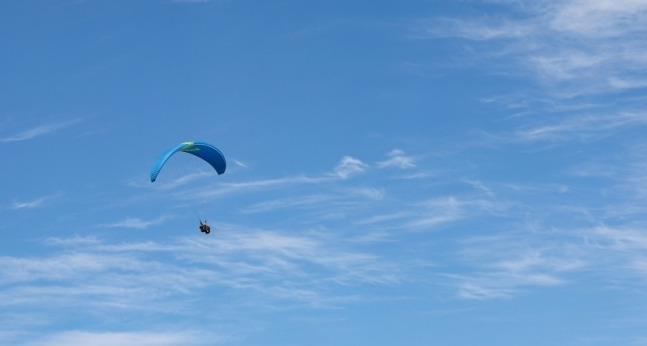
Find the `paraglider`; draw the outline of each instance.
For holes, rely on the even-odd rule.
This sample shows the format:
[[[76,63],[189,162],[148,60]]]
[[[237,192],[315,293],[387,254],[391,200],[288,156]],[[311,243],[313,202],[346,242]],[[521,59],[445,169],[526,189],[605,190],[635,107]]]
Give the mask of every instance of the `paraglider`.
[[[200,231],[206,234],[209,234],[210,232],[210,226],[207,225],[207,221],[205,218],[204,224],[200,219],[200,225],[199,227]]]
[[[159,157],[154,163],[150,173],[150,178],[151,182],[155,182],[162,168],[172,155],[178,152],[185,152],[196,156],[210,164],[219,176],[226,171],[226,164],[225,157],[219,149],[209,143],[201,142],[184,142],[168,150],[161,155]],[[205,221],[199,220],[200,222],[199,228],[203,233],[208,234],[210,233],[210,228],[205,218]]]

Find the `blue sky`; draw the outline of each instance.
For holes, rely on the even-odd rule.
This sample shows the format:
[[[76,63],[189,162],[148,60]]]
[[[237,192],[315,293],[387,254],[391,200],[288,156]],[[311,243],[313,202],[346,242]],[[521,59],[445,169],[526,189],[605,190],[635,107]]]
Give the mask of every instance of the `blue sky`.
[[[0,67],[0,144],[3,153],[0,174],[0,344],[26,345],[647,345],[647,176],[647,70],[647,0],[320,1],[167,1],[9,1],[0,3]],[[218,146],[228,159],[228,171],[221,177],[192,155],[175,155],[152,184],[148,173],[159,153],[186,140],[205,140]],[[197,229],[199,217],[208,219],[213,231],[206,236]]]

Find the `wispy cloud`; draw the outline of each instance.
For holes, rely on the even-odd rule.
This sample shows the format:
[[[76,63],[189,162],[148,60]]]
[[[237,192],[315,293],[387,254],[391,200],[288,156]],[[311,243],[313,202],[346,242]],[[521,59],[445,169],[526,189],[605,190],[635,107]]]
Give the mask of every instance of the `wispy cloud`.
[[[23,201],[15,201],[12,203],[10,208],[14,210],[23,209],[29,209],[38,208],[54,200],[60,196],[60,194],[53,194],[51,195],[47,195],[36,198],[31,200]]]
[[[331,176],[319,177],[311,177],[303,175],[285,177],[270,179],[264,179],[213,184],[176,193],[177,197],[183,199],[190,199],[211,198],[224,196],[232,194],[243,193],[248,193],[261,190],[269,190],[289,186],[296,186],[306,184],[318,184],[324,182],[331,181]]]
[[[236,159],[234,159],[233,162],[238,166],[244,168],[248,168],[248,165],[243,162],[243,161]]]
[[[644,1],[628,0],[612,1],[598,0],[592,1],[571,0],[565,1],[509,2],[498,4],[499,14],[467,19],[461,18],[437,18],[418,22],[412,26],[411,38],[419,39],[449,37],[459,37],[479,43],[484,42],[490,43],[479,51],[493,60],[508,58],[515,63],[518,72],[529,73],[545,84],[569,83],[580,90],[570,89],[570,94],[576,94],[643,87],[642,77],[647,54],[646,41],[647,26],[643,19],[647,12],[647,6]],[[509,64],[506,72],[511,72]]]
[[[295,234],[264,230],[245,230],[229,225],[222,225],[216,233],[217,237],[196,239],[192,237],[154,241],[115,243],[91,237],[81,237],[48,239],[49,251],[30,257],[0,256],[0,320],[6,319],[7,314],[31,309],[35,314],[57,312],[57,320],[92,319],[103,312],[116,311],[128,321],[131,313],[139,314],[143,311],[169,316],[182,314],[189,306],[193,314],[202,314],[201,322],[227,317],[227,308],[222,301],[215,302],[199,294],[205,290],[217,292],[229,302],[236,299],[240,304],[236,314],[240,314],[248,304],[255,313],[276,307],[297,306],[315,308],[327,308],[373,298],[344,289],[361,285],[392,286],[401,282],[404,270],[398,264],[357,248],[358,244],[332,234],[315,232]],[[157,332],[148,331],[149,324],[154,322],[152,318],[140,324],[142,332],[127,334],[97,331],[95,336],[106,340],[143,343],[156,341]],[[66,332],[43,341],[55,344],[63,338],[78,337],[80,342],[90,335],[84,333],[71,335]],[[179,337],[191,345],[200,336],[191,334],[178,334],[166,331],[168,337]],[[197,328],[197,334],[213,332],[213,328]],[[124,330],[125,324],[113,323],[116,330]],[[82,312],[75,309],[79,304],[87,307]],[[171,256],[174,261],[164,261]]]
[[[337,165],[334,170],[335,174],[342,179],[346,179],[352,176],[365,172],[369,166],[358,159],[354,158],[350,156],[345,156]]]
[[[180,331],[170,331],[119,332],[102,332],[68,331],[46,335],[39,340],[29,343],[30,346],[53,346],[58,345],[81,346],[85,345],[108,346],[116,345],[133,346],[154,346],[177,345],[199,345],[215,343],[219,343],[227,340],[230,338],[217,335],[213,333],[193,332],[184,330]]]
[[[145,229],[152,226],[156,226],[161,224],[166,221],[171,217],[168,216],[163,216],[155,219],[149,220],[145,220],[138,218],[127,218],[116,222],[103,225],[104,227],[117,228],[128,228],[141,229]]]
[[[647,249],[647,234],[644,233],[642,229],[627,228],[625,227],[622,228],[602,226],[595,229],[594,235],[598,235],[600,240],[606,240],[596,245],[598,246],[615,249],[622,252],[637,251],[643,251]]]
[[[173,2],[180,3],[220,3],[229,1],[231,0],[172,0]]]
[[[100,241],[97,237],[91,236],[78,236],[70,238],[63,238],[55,237],[47,238],[45,241],[46,244],[52,246],[61,246],[65,247],[72,246],[81,246],[96,245],[100,243]]]
[[[243,212],[248,213],[252,213],[265,212],[289,208],[296,208],[300,209],[307,208],[312,208],[336,199],[336,197],[332,195],[316,194],[318,195],[310,195],[288,198],[284,198],[260,202],[243,209]]]
[[[459,296],[468,299],[489,299],[513,297],[532,287],[563,285],[569,283],[564,274],[582,269],[588,265],[584,251],[578,251],[574,248],[553,246],[527,234],[507,235],[476,236],[466,239],[460,254],[461,260],[469,263],[473,266],[471,274],[447,274],[456,287]]]
[[[178,177],[174,177],[170,179],[161,179],[156,181],[154,185],[147,184],[145,185],[150,186],[164,190],[168,190],[172,189],[189,184],[192,182],[214,175],[214,172],[200,170],[195,172],[191,173],[184,174]]]
[[[414,22],[408,37],[411,39],[427,39],[442,38],[450,36],[479,41],[519,38],[532,33],[532,25],[503,18],[481,18],[469,20],[452,18],[435,18],[427,20],[419,20]]]
[[[638,126],[643,126],[647,125],[647,115],[643,114],[629,113],[623,113],[610,116],[584,116],[574,117],[560,121],[560,122],[542,126],[531,127],[517,131],[515,138],[522,141],[558,141],[578,139],[600,138],[614,133],[623,129]]]
[[[80,118],[70,120],[46,124],[35,127],[16,134],[7,136],[0,138],[0,142],[15,142],[29,140],[41,136],[52,133],[76,124],[82,121]]]
[[[413,168],[416,167],[415,160],[414,158],[405,154],[403,150],[395,149],[388,153],[388,159],[383,161],[378,162],[377,165],[379,168],[383,168],[392,167],[403,169]]]
[[[621,0],[617,1],[597,0],[572,0],[560,1],[546,0],[533,2],[515,1],[482,1],[476,6],[483,6],[482,15],[463,17],[433,17],[411,22],[410,39],[417,40],[460,38],[466,48],[460,65],[477,68],[487,66],[483,74],[511,77],[521,82],[518,89],[487,99],[499,103],[508,114],[507,122],[520,124],[509,128],[498,127],[495,135],[486,138],[487,143],[523,144],[549,146],[563,145],[575,142],[593,142],[647,124],[647,118],[643,110],[644,97],[635,95],[647,87],[647,23],[644,19],[647,14],[647,2],[640,0]]]
[[[458,281],[457,285],[459,297],[466,299],[477,299],[481,300],[485,299],[506,298],[510,298],[517,295],[526,287],[539,286],[554,286],[564,284],[564,280],[549,274],[539,273],[522,273],[518,274],[504,271],[500,272],[492,272],[473,277],[457,275],[452,277]]]
[[[48,198],[49,197],[40,197],[40,198],[30,201],[23,202],[19,202],[17,201],[12,204],[12,209],[29,209],[38,207],[42,205]]]
[[[292,280],[310,280],[321,274],[327,275],[325,281],[330,281],[336,283],[372,283],[391,284],[399,281],[397,267],[372,254],[355,251],[341,238],[317,232],[309,232],[303,235],[289,235],[276,232],[263,231],[227,234],[225,239],[214,240],[209,247],[202,247],[194,249],[192,260],[204,261],[222,266],[229,266],[228,256],[242,256],[247,258],[246,269],[242,272],[243,267],[239,267],[237,273],[245,272],[256,275],[268,275],[275,278],[282,277],[281,281],[288,280],[290,287],[303,286]],[[319,267],[318,274],[314,272],[308,272],[306,268],[313,265]],[[329,248],[330,244],[336,244],[336,249]]]
[[[476,180],[468,180],[465,182],[473,186],[474,188],[483,192],[488,196],[494,199],[495,195],[495,194],[492,189],[486,186],[483,182]]]
[[[217,197],[235,193],[247,193],[260,190],[274,189],[289,186],[296,186],[306,184],[318,184],[348,179],[349,177],[363,173],[369,168],[369,165],[364,163],[360,160],[346,155],[334,168],[332,173],[326,173],[319,176],[312,176],[300,175],[283,177],[279,178],[220,183],[210,185],[177,193],[176,196],[184,199],[209,198]],[[186,181],[182,181],[176,182],[172,182],[168,184],[169,188],[182,185]]]
[[[450,196],[440,197],[421,202],[417,210],[409,219],[405,225],[407,229],[420,230],[430,230],[437,226],[444,224],[466,219],[472,219],[485,214],[490,215],[494,215],[501,214],[510,210],[511,206],[506,202],[489,199],[484,199],[477,196],[462,196],[464,197]]]
[[[399,211],[399,212],[384,214],[375,215],[356,221],[356,223],[361,225],[368,224],[377,224],[382,223],[386,221],[401,220],[401,219],[409,217],[411,214],[407,212]]]
[[[222,187],[233,190],[253,190],[257,188],[279,187],[285,185],[317,183],[322,181],[322,178],[315,178],[309,177],[302,175],[297,176],[293,176],[273,179],[255,180],[245,182],[223,183]]]

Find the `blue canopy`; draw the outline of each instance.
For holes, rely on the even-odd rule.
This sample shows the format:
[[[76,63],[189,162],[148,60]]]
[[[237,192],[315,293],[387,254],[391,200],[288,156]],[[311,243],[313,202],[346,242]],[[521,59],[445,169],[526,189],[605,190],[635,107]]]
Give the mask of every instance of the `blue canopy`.
[[[155,181],[163,166],[170,157],[177,152],[185,152],[196,156],[202,159],[211,165],[219,175],[224,173],[226,169],[226,163],[225,158],[221,151],[211,144],[203,142],[184,142],[170,149],[162,154],[155,162],[151,170],[150,176],[151,182]]]

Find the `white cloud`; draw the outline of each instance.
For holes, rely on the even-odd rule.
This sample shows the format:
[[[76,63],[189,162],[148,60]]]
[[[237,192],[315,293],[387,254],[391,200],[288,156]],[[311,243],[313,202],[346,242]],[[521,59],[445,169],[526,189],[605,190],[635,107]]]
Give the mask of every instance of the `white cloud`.
[[[647,87],[647,79],[643,78],[635,78],[628,76],[624,77],[612,76],[608,80],[609,83],[613,88],[621,90],[624,89],[632,89],[643,88]]]
[[[12,209],[28,209],[35,208],[41,206],[43,202],[47,201],[47,197],[42,197],[35,200],[24,202],[14,202],[12,206]]]
[[[578,35],[593,37],[616,37],[637,29],[635,25],[641,23],[647,10],[647,3],[643,0],[572,0],[570,1],[558,2],[553,5],[550,21],[552,30],[567,32]]]
[[[318,194],[316,195],[311,195],[289,198],[276,199],[257,203],[248,207],[243,209],[243,212],[248,213],[266,212],[275,210],[295,208],[301,209],[306,208],[312,208],[335,199],[335,197],[331,195]]]
[[[562,246],[553,245],[529,234],[513,234],[481,236],[476,236],[466,239],[460,252],[460,258],[471,266],[471,274],[450,274],[446,275],[455,286],[460,297],[468,299],[489,299],[513,297],[532,287],[564,285],[568,282],[562,275],[586,268],[589,264],[586,260],[586,253],[583,248],[579,251],[572,242]]]
[[[49,201],[56,198],[60,194],[56,194],[54,195],[50,195],[39,197],[35,199],[28,201],[14,201],[11,206],[11,209],[17,210],[18,209],[29,209],[41,207],[44,204]]]
[[[364,172],[369,166],[358,159],[348,156],[342,157],[342,159],[334,169],[335,174],[342,179],[346,179],[350,177]]]
[[[616,228],[601,226],[594,230],[596,235],[600,236],[601,243],[597,244],[598,246],[602,246],[606,248],[610,248],[621,252],[636,251],[642,251],[647,250],[647,235],[642,229],[622,228]]]
[[[0,138],[0,142],[14,142],[27,140],[31,139],[47,134],[55,132],[62,129],[73,125],[78,123],[82,120],[78,118],[72,120],[42,125],[24,131],[16,134]]]
[[[160,179],[155,182],[154,185],[147,184],[147,186],[151,186],[164,190],[173,189],[207,177],[213,176],[214,172],[201,170],[191,173],[183,174],[177,177],[173,177],[170,179]]]
[[[177,193],[176,198],[195,200],[197,198],[212,198],[237,193],[247,193],[267,189],[275,189],[287,186],[307,184],[317,184],[323,182],[332,180],[331,176],[325,177],[311,177],[300,175],[280,178],[244,181],[243,182],[221,183],[210,185]]]
[[[488,196],[493,198],[494,196],[495,198],[495,194],[492,190],[492,189],[487,186],[482,182],[477,180],[466,180],[466,184],[467,183],[473,186],[474,188],[483,192]]]
[[[416,167],[415,160],[413,157],[405,155],[405,153],[401,150],[395,149],[388,153],[388,159],[383,161],[378,162],[377,165],[379,168],[383,168],[392,167],[403,169],[413,168]]]
[[[52,237],[45,240],[48,245],[59,246],[74,246],[78,245],[82,246],[93,245],[99,244],[100,240],[96,237],[92,236],[75,236],[77,237],[67,238]]]
[[[143,220],[139,218],[127,218],[123,220],[108,224],[104,225],[105,227],[118,228],[126,228],[145,229],[151,226],[156,226],[161,224],[169,218],[168,216],[164,216],[151,220]]]
[[[489,43],[482,46],[477,59],[485,58],[501,61],[504,73],[530,73],[545,85],[563,85],[554,94],[563,96],[644,87],[644,67],[647,62],[647,23],[643,20],[647,14],[647,3],[643,0],[568,0],[563,1],[509,2],[502,5],[520,15],[496,14],[472,19],[442,18],[418,22],[412,28],[412,37],[418,39],[448,37],[459,37],[478,43]]]
[[[200,311],[213,304],[202,296],[196,301],[196,294],[207,288],[211,291],[233,290],[227,299],[246,299],[259,294],[255,309],[281,304],[316,307],[327,307],[346,302],[362,300],[362,296],[345,294],[332,289],[349,285],[395,285],[402,279],[398,265],[373,254],[355,249],[352,241],[326,233],[306,232],[296,235],[264,230],[245,231],[222,224],[215,237],[195,239],[191,237],[155,242],[110,243],[94,238],[49,239],[45,243],[61,250],[53,253],[29,257],[0,256],[0,293],[1,319],[16,309],[21,310],[26,308],[57,309],[81,305],[95,312],[116,310],[123,314],[147,311],[177,315],[177,309]],[[169,255],[174,261],[162,261]]]
[[[500,137],[526,142],[546,141],[556,143],[596,140],[636,126],[647,125],[642,97],[636,97],[647,85],[647,22],[647,2],[643,0],[570,0],[562,1],[546,0],[532,2],[516,1],[486,1],[481,4],[487,11],[487,15],[458,18],[435,18],[419,21],[411,25],[415,39],[461,38],[467,47],[464,64],[472,66],[488,66],[486,73],[509,76],[532,83],[511,92],[507,95],[489,97],[503,105],[519,121],[525,122],[511,134]]]
[[[377,224],[382,223],[387,221],[400,220],[409,216],[410,216],[410,213],[400,211],[400,212],[391,213],[385,214],[381,214],[375,215],[355,222],[360,225],[369,224]]]
[[[497,18],[499,19],[483,18],[470,20],[466,20],[451,18],[432,18],[434,19],[417,21],[411,28],[410,39],[420,39],[441,38],[450,36],[454,36],[471,40],[482,41],[498,39],[510,39],[524,37],[531,33],[532,27],[524,23],[511,21],[506,19]]]
[[[505,202],[487,199],[482,199],[477,196],[465,197],[448,196],[431,199],[420,203],[419,210],[414,211],[405,225],[408,229],[421,229],[425,230],[432,229],[437,226],[461,220],[474,218],[485,214],[496,215],[501,214],[509,210],[510,206]]]
[[[365,187],[366,188],[356,188],[351,190],[350,193],[354,196],[358,196],[376,200],[383,199],[385,196],[385,192],[381,189]]]
[[[565,281],[552,275],[540,273],[525,273],[517,275],[509,272],[492,272],[473,277],[467,276],[458,276],[452,277],[458,281],[457,286],[459,297],[466,299],[475,299],[482,300],[486,299],[507,298],[518,295],[525,287],[534,286],[550,286],[563,285]]]
[[[226,183],[222,184],[222,187],[233,190],[254,190],[260,188],[269,188],[278,187],[286,185],[290,185],[308,183],[317,183],[323,180],[315,178],[311,178],[304,176],[293,176],[287,177],[274,179],[256,180],[244,182]]]
[[[515,136],[517,140],[528,141],[536,141],[540,140],[553,141],[559,141],[579,139],[597,138],[611,134],[617,131],[631,127],[647,125],[647,115],[638,113],[625,113],[615,114],[607,116],[581,116],[573,117],[556,122],[547,125],[531,127],[526,129],[518,130]]]
[[[180,3],[219,3],[229,1],[231,0],[172,0],[173,2]]]
[[[238,166],[244,168],[248,168],[248,165],[241,161],[236,159],[234,159],[233,162]]]
[[[113,257],[83,253],[72,253],[58,256],[50,257],[45,260],[37,258],[22,258],[5,256],[0,258],[0,271],[2,275],[1,283],[9,283],[32,282],[45,280],[46,281],[63,281],[78,278],[90,272],[99,272],[110,269],[119,268],[125,268],[132,264],[131,270],[137,267],[130,259]]]
[[[116,345],[131,346],[156,346],[179,345],[198,345],[217,343],[225,341],[228,339],[219,336],[189,331],[179,331],[175,332],[171,331],[156,332],[152,331],[134,332],[93,332],[77,330],[62,332],[45,336],[40,340],[24,345],[35,346],[53,346],[57,345],[80,346],[92,345],[95,346],[112,346]]]

